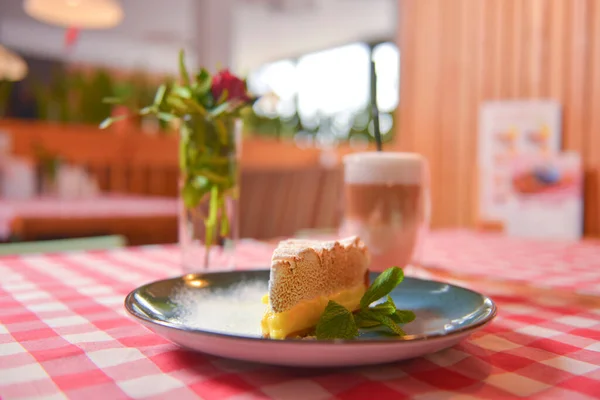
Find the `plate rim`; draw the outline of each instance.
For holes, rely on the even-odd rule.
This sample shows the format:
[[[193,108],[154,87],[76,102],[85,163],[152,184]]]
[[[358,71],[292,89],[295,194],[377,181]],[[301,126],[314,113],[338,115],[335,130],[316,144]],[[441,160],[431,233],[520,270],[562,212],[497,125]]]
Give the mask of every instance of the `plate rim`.
[[[183,332],[237,341],[247,341],[257,343],[276,343],[280,345],[292,345],[296,344],[311,345],[373,345],[411,343],[450,338],[478,330],[491,322],[497,316],[498,308],[492,298],[477,291],[448,282],[431,279],[426,279],[409,276],[404,277],[413,280],[436,283],[452,286],[478,295],[489,304],[488,312],[483,319],[471,325],[459,328],[451,332],[445,333],[419,334],[400,336],[387,339],[370,339],[366,340],[348,339],[336,339],[308,340],[299,338],[281,339],[272,339],[260,337],[244,336],[176,325],[169,322],[153,319],[138,313],[132,307],[134,295],[144,288],[162,282],[172,280],[179,280],[183,281],[183,277],[192,275],[200,277],[215,274],[226,274],[250,272],[268,273],[269,269],[260,268],[244,270],[196,272],[152,281],[137,287],[129,292],[124,300],[124,307],[130,316],[144,324],[154,325]],[[368,271],[379,275],[380,271]]]

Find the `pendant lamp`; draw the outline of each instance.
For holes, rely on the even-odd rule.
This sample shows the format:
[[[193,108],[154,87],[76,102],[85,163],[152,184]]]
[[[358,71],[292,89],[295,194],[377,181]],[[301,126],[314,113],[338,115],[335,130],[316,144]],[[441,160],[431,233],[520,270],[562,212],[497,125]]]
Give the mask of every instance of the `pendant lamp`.
[[[33,18],[49,24],[65,27],[73,27],[83,29],[108,29],[116,26],[123,20],[123,11],[120,3],[116,0],[24,0],[23,6],[26,13]]]

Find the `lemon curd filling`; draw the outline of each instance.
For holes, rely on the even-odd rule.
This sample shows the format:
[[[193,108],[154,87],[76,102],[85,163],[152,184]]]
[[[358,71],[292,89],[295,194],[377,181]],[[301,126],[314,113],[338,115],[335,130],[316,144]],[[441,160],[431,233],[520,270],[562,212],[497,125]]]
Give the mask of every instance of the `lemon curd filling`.
[[[329,296],[322,296],[309,300],[302,301],[290,309],[279,313],[267,310],[261,322],[263,335],[267,335],[273,339],[283,339],[294,333],[300,332],[313,327],[317,324],[330,299],[334,301],[351,311],[359,309],[360,301],[366,290],[365,284],[362,283],[354,287],[339,292]],[[269,304],[269,297],[266,293],[261,301],[265,304]]]

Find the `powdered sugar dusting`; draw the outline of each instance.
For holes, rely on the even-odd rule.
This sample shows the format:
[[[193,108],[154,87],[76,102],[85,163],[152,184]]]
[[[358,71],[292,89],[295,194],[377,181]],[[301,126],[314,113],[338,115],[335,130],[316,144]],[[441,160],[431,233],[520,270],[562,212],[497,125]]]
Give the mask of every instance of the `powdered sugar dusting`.
[[[185,326],[208,331],[236,335],[258,337],[262,336],[260,325],[266,306],[262,302],[262,297],[268,292],[267,283],[263,281],[245,281],[233,285],[226,289],[189,289],[185,288],[177,292],[171,299],[175,304],[178,310],[178,317]]]

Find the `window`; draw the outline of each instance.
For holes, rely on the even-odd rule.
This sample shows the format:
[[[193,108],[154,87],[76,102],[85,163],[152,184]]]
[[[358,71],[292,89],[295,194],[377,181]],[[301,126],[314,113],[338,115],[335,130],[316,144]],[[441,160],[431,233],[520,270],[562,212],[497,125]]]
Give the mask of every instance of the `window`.
[[[387,42],[378,45],[374,47],[372,55],[375,65],[377,76],[377,102],[380,112],[392,112],[398,105],[399,95],[400,59],[398,49],[394,43]]]
[[[255,110],[259,115],[274,117],[281,116],[290,116],[294,114],[296,110],[296,99],[298,81],[297,76],[297,69],[295,61],[289,60],[284,60],[268,64],[251,73],[248,79],[248,88],[252,93],[262,96],[271,93],[275,94],[279,99],[277,103],[268,98],[264,101],[258,104]]]
[[[254,109],[256,116],[254,129],[260,130],[260,124],[269,125],[269,130],[273,132],[273,123],[264,119],[281,120],[284,125],[293,126],[295,131],[306,131],[323,136],[328,135],[338,140],[345,140],[354,135],[362,135],[372,139],[373,135],[373,126],[370,113],[371,82],[370,59],[374,61],[377,74],[377,100],[380,113],[380,127],[385,139],[389,139],[393,131],[393,112],[397,107],[399,99],[399,51],[393,42],[384,42],[371,46],[365,43],[355,43],[304,55],[295,59],[287,59],[264,65],[251,73],[248,78],[249,89],[254,93],[262,96],[271,93],[277,96],[278,101],[267,95],[256,104]]]
[[[346,112],[355,113],[368,106],[370,89],[369,85],[370,77],[370,56],[368,46],[361,44],[354,44],[307,55],[300,58],[297,65],[299,86],[298,97],[298,111],[302,120],[320,116],[325,117],[333,117],[339,113]]]

